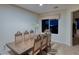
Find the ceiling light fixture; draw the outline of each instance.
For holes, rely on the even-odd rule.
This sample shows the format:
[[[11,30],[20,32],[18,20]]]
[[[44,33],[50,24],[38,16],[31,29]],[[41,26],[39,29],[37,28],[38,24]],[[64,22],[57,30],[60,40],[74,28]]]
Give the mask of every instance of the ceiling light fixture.
[[[43,4],[40,4],[41,7]]]

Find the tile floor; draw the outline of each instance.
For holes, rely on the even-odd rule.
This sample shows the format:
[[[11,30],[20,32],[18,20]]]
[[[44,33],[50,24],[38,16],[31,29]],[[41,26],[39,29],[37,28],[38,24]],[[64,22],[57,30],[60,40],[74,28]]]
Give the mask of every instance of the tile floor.
[[[72,46],[68,46],[64,44],[57,43],[53,43],[55,44],[52,44],[52,49],[56,49],[57,51],[56,55],[79,55],[79,45]]]
[[[64,44],[60,44],[60,43],[53,43],[51,49],[54,49],[57,50],[57,51],[55,55],[79,55],[79,45],[76,45],[76,46],[68,46]],[[5,50],[2,55],[13,55],[13,53],[7,52]],[[53,54],[54,52],[51,52]],[[45,53],[44,55],[46,55]],[[50,54],[47,54],[50,55]],[[49,53],[49,52],[48,52]]]

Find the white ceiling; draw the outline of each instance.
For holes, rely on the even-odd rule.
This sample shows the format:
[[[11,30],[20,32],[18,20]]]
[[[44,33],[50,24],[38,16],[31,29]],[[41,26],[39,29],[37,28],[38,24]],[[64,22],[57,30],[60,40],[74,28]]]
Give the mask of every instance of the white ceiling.
[[[75,6],[79,6],[77,5],[65,4],[44,4],[41,6],[38,4],[17,4],[17,6],[21,7],[28,10],[38,14],[40,14],[48,12],[61,10],[69,8]],[[54,8],[57,6],[59,8]]]

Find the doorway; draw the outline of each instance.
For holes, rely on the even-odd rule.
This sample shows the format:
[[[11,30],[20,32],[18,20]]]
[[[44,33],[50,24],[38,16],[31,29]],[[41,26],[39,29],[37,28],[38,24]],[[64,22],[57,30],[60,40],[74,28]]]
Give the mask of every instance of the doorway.
[[[73,20],[72,27],[73,25],[72,29],[74,30],[72,30],[73,36],[72,34],[73,40],[72,41],[73,45],[79,45],[79,10],[74,12],[73,13]]]

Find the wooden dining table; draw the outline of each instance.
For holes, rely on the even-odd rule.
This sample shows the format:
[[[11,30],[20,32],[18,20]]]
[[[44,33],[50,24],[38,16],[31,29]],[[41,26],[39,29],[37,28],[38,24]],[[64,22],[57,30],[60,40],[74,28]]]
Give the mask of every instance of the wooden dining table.
[[[22,53],[26,52],[32,48],[33,48],[34,40],[35,39],[29,40],[31,39],[25,41],[21,41],[21,42],[16,44],[14,40],[14,42],[11,42],[6,44],[8,48],[9,48],[14,52],[19,55],[24,54]]]
[[[18,43],[14,42],[16,41],[10,42],[6,44],[9,49],[18,55],[21,55],[28,52],[29,50],[33,48],[34,44],[34,40],[35,40],[38,34],[34,34],[34,36],[31,40],[31,38],[26,40],[23,40]],[[43,34],[45,33],[40,33]],[[30,36],[29,35],[29,37],[30,37]]]

